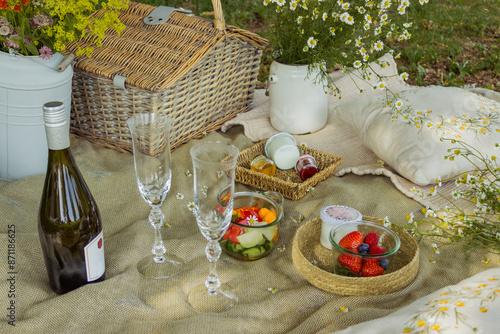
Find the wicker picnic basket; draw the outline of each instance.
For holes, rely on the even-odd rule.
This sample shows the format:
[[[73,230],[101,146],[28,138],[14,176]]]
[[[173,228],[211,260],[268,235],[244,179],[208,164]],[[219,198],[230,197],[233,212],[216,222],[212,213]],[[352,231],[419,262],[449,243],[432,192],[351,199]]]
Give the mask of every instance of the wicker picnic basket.
[[[175,148],[204,133],[219,129],[224,122],[251,108],[263,48],[268,42],[257,35],[242,29],[225,25],[220,0],[212,0],[214,11],[214,21],[174,11],[161,24],[149,25],[143,20],[159,7],[130,2],[128,9],[120,14],[120,18],[127,28],[119,35],[108,31],[101,47],[94,50],[90,59],[83,55],[75,58],[72,99],[71,132],[78,136],[104,146],[124,152],[131,152],[131,138],[126,123],[127,119],[135,114],[153,112],[172,116],[171,139],[171,149]],[[68,46],[66,54],[75,53],[79,47],[89,46],[84,38]]]

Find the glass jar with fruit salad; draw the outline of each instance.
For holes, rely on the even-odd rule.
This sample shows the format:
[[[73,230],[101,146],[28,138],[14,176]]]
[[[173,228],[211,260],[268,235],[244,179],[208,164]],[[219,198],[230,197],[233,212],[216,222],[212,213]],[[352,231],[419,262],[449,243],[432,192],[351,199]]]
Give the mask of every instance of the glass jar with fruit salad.
[[[359,277],[372,277],[382,275],[392,271],[392,262],[394,256],[396,256],[401,244],[399,237],[392,229],[381,224],[368,221],[363,220],[355,222],[343,223],[333,228],[330,233],[330,240],[332,244],[333,260],[334,267],[333,271],[336,275]]]
[[[281,207],[273,200],[263,194],[250,192],[239,192],[234,194],[233,211],[232,219],[229,227],[223,236],[220,242],[221,247],[225,253],[234,258],[239,260],[250,261],[259,259],[267,255],[271,252],[279,238],[279,225],[282,215]]]

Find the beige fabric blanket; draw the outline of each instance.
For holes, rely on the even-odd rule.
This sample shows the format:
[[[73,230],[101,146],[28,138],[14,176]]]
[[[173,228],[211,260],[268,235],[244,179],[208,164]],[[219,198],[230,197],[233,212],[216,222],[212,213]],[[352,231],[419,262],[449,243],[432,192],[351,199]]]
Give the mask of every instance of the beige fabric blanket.
[[[173,151],[174,171],[171,191],[162,207],[172,228],[163,236],[167,249],[183,259],[186,263],[182,274],[166,280],[150,280],[140,276],[135,264],[152,249],[153,229],[146,221],[150,209],[139,194],[135,180],[132,156],[106,149],[82,140],[72,139],[72,149],[76,160],[98,204],[103,219],[106,266],[106,278],[103,282],[88,285],[61,296],[54,293],[49,286],[37,233],[37,213],[45,175],[38,175],[11,182],[0,180],[0,306],[0,333],[301,333],[331,333],[356,324],[388,315],[418,299],[445,286],[453,284],[487,269],[499,266],[499,257],[482,250],[465,261],[458,245],[444,249],[437,255],[431,251],[431,239],[420,242],[421,257],[419,273],[415,280],[400,291],[380,296],[343,297],[320,290],[306,281],[293,265],[291,254],[293,237],[298,226],[318,216],[321,209],[327,205],[342,204],[356,208],[365,215],[383,218],[387,215],[393,223],[404,224],[404,215],[421,210],[421,206],[396,190],[389,178],[372,175],[359,176],[349,173],[340,178],[332,177],[318,184],[313,192],[296,201],[284,200],[285,217],[281,225],[278,247],[265,258],[254,262],[241,262],[223,255],[217,265],[222,282],[231,284],[239,297],[239,305],[224,314],[198,314],[189,308],[187,301],[188,290],[207,279],[208,265],[204,252],[204,240],[187,205],[193,200],[192,177],[186,176],[186,170],[192,170],[189,151],[195,140]],[[254,144],[242,132],[242,127],[235,127],[224,133],[212,132],[204,140],[221,140],[233,143],[241,150]],[[8,244],[15,244],[14,262],[8,263]],[[252,190],[241,184],[237,184],[237,191]],[[9,324],[7,315],[13,315],[15,327]],[[482,263],[485,259],[490,260],[488,265]]]

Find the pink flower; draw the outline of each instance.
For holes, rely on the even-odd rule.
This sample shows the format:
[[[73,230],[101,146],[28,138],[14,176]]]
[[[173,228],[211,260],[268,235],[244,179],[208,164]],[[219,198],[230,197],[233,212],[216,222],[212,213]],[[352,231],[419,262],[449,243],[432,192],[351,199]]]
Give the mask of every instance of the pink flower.
[[[9,26],[5,25],[0,25],[0,35],[6,36],[10,34],[11,30]]]
[[[45,15],[41,14],[35,14],[32,19],[30,19],[29,23],[34,29],[48,25],[52,25],[53,23],[53,19]]]
[[[20,39],[20,36],[16,34],[12,34],[9,38],[6,38],[7,45],[10,47],[20,49],[20,46],[15,42],[10,39],[11,38],[14,39]]]
[[[31,38],[29,36],[25,35],[24,38],[24,44],[28,45],[32,45],[33,44]]]
[[[53,54],[52,55],[52,51],[49,47],[45,46],[42,46],[39,50],[40,57],[43,59],[50,59]]]

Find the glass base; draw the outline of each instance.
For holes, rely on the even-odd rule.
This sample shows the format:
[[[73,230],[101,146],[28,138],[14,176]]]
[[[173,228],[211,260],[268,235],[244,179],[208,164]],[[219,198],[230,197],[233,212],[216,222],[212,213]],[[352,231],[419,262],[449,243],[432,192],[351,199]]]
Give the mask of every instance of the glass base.
[[[149,278],[158,279],[167,278],[173,276],[177,274],[182,270],[184,263],[181,259],[174,255],[170,254],[163,254],[163,261],[159,262],[155,262],[155,257],[151,254],[138,262],[137,267],[138,272],[144,276]]]
[[[224,285],[220,287],[215,295],[210,295],[205,285],[201,284],[192,289],[189,293],[188,298],[189,305],[196,311],[202,313],[219,313],[224,312],[230,309],[237,304],[238,298],[231,289]]]

